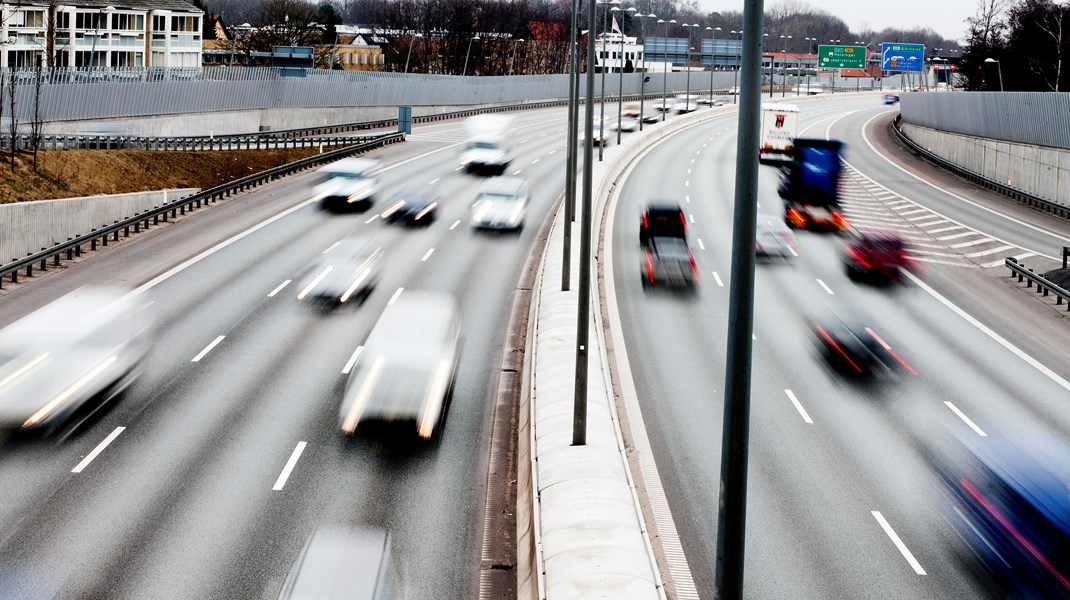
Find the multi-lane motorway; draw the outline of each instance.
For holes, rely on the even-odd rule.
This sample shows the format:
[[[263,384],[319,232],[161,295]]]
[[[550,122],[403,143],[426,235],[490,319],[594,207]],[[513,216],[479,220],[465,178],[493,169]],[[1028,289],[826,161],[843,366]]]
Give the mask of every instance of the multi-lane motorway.
[[[457,146],[464,138],[460,122],[418,127],[408,142],[373,153],[381,162],[381,195],[413,182],[438,186],[443,200],[437,221],[426,230],[388,226],[370,213],[340,215],[322,212],[311,201],[311,174],[291,176],[122,244],[0,296],[0,327],[82,284],[105,282],[145,288],[153,299],[159,327],[144,374],[122,399],[62,442],[3,441],[0,471],[0,595],[22,598],[273,598],[309,534],[323,524],[373,524],[389,528],[410,598],[471,598],[477,595],[494,402],[512,301],[542,222],[564,189],[564,109],[517,114],[513,127],[515,159],[508,172],[529,177],[532,196],[527,225],[518,236],[476,234],[468,225],[469,206],[482,180],[457,170]],[[1070,335],[1054,311],[1014,288],[994,262],[1008,254],[1041,260],[1070,238],[1066,224],[996,199],[921,167],[937,187],[922,184],[872,150],[889,146],[878,95],[846,96],[805,104],[804,135],[845,139],[851,166],[845,205],[856,224],[901,228],[915,239],[929,270],[919,280],[893,289],[852,284],[842,272],[834,237],[801,233],[799,256],[792,264],[760,265],[757,283],[747,589],[754,598],[983,597],[986,586],[959,563],[929,459],[947,427],[1001,427],[1018,418],[1042,421],[1067,435],[1066,390],[1009,348],[1070,377]],[[611,228],[614,289],[639,403],[691,573],[703,597],[714,597],[712,588],[735,148],[734,111],[655,145],[628,176]],[[461,308],[463,347],[455,395],[441,444],[414,451],[341,439],[336,416],[347,364],[392,296],[417,288],[454,293]],[[825,369],[813,351],[805,318],[842,305],[870,314],[919,374],[884,386],[854,386]],[[637,211],[651,197],[673,197],[685,205],[704,285],[693,298],[642,290],[638,272]],[[354,230],[376,237],[385,251],[382,281],[364,305],[326,313],[300,303],[293,281],[307,264]],[[761,210],[776,219],[775,174],[762,167]],[[950,198],[945,189],[969,196],[977,205]],[[985,332],[962,315],[972,315],[992,329]]]
[[[845,211],[857,227],[897,230],[912,240],[927,272],[899,287],[852,283],[843,270],[837,236],[800,231],[798,256],[791,263],[759,264],[756,283],[749,483],[746,591],[752,598],[978,598],[992,592],[991,582],[976,576],[962,559],[966,551],[945,518],[951,511],[931,466],[957,427],[971,435],[1014,429],[1019,420],[1031,420],[1070,434],[1069,387],[1059,375],[1049,377],[1027,361],[1036,360],[1067,377],[1065,318],[1011,285],[1001,259],[1012,254],[1052,268],[1040,255],[1055,255],[1070,237],[1067,223],[1022,210],[939,175],[936,187],[927,185],[877,155],[874,146],[888,147],[888,111],[868,97],[804,107],[803,135],[846,140],[850,169],[843,188]],[[652,149],[628,176],[614,220],[611,245],[615,292],[626,350],[648,436],[694,581],[702,597],[714,597],[715,547],[734,186],[735,120],[729,116],[679,134]],[[642,288],[639,270],[638,215],[644,203],[655,197],[679,199],[691,222],[690,239],[704,280],[696,296]],[[809,322],[847,311],[862,313],[917,373],[888,382],[857,384],[830,370],[815,350]],[[775,170],[763,166],[759,187],[760,219],[779,218]],[[983,332],[971,318],[982,318],[992,330]],[[947,195],[951,186],[974,203]],[[897,158],[909,170],[930,170]]]

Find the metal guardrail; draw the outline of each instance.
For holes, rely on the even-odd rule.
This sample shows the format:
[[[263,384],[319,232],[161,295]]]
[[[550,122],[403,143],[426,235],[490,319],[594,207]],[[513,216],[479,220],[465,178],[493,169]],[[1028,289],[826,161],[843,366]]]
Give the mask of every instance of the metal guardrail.
[[[277,137],[267,137],[251,134],[220,137],[149,137],[127,136],[61,135],[44,135],[41,139],[40,150],[80,149],[106,150],[187,151],[260,150],[269,149],[351,145],[375,139],[380,136],[305,137],[301,136]],[[32,136],[19,134],[15,139],[17,148],[23,150],[32,150]],[[0,148],[10,148],[10,136],[0,136]]]
[[[1056,296],[1056,305],[1060,305],[1065,300],[1067,304],[1067,309],[1070,313],[1070,291],[1054,283],[1042,275],[1035,274],[1032,269],[1028,269],[1019,263],[1015,257],[1007,257],[1004,264],[1011,270],[1012,276],[1016,275],[1019,282],[1026,281],[1028,289],[1035,284],[1037,293],[1041,293],[1046,297],[1051,293]],[[1067,267],[1067,258],[1070,253],[1070,247],[1063,247],[1063,268]]]
[[[385,145],[404,141],[404,134],[395,133],[380,136],[372,140],[305,158],[241,178],[144,212],[76,237],[0,267],[0,289],[5,276],[10,276],[11,283],[17,283],[20,271],[24,271],[25,277],[32,277],[35,267],[43,271],[48,269],[51,258],[53,267],[60,266],[63,254],[68,261],[82,255],[82,246],[89,245],[90,251],[96,250],[98,244],[106,247],[110,241],[119,241],[120,232],[125,238],[141,230],[160,223],[218,200],[275,179],[328,162]]]
[[[891,126],[899,140],[904,143],[921,156],[958,175],[984,187],[991,189],[1011,198],[1065,218],[1070,218],[1070,207],[1064,206],[993,180],[963,168],[934,154],[923,148],[908,137],[902,132],[900,125],[902,114],[896,116]]]

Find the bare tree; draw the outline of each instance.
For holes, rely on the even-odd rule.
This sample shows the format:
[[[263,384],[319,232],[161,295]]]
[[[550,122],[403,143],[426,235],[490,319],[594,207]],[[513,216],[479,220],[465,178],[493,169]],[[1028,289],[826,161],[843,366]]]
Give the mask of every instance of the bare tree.
[[[38,151],[40,147],[43,125],[43,121],[40,107],[43,77],[42,76],[42,61],[40,55],[36,59],[34,83],[34,98],[33,117],[31,123],[31,141],[33,156],[33,170],[36,175],[38,166]]]
[[[15,173],[15,165],[17,145],[16,137],[17,133],[16,102],[16,84],[17,82],[15,66],[13,64],[10,68],[10,74],[8,80],[9,110],[9,127],[11,147],[10,164],[11,172]]]

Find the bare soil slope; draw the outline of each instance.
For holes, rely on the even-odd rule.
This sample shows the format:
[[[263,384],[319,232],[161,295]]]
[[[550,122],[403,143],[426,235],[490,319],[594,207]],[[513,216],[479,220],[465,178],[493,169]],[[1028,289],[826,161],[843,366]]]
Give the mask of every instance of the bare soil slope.
[[[9,154],[0,152],[0,203],[34,200],[121,193],[187,187],[208,188],[317,153],[314,148],[250,151],[223,151],[205,152],[74,150],[40,151],[38,158],[38,173],[32,170],[32,155],[20,153],[16,158],[15,171],[11,171]]]

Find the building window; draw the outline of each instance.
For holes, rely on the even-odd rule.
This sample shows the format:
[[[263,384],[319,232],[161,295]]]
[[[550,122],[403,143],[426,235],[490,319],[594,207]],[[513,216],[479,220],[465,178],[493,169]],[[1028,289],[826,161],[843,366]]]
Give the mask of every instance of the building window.
[[[57,11],[56,16],[56,29],[70,29],[70,13],[66,12],[61,12]]]
[[[10,23],[15,26],[21,26],[29,28],[44,28],[45,26],[44,11],[34,10],[28,10],[21,13],[22,16],[21,23],[17,22]],[[19,21],[18,16],[19,12],[12,15],[12,21]]]
[[[171,31],[177,31],[194,32],[199,31],[197,22],[199,18],[191,16],[172,16],[171,21]]]
[[[166,16],[158,15],[154,15],[152,18],[152,30],[156,32],[161,32],[166,31],[167,25]]]
[[[107,29],[107,15],[99,12],[78,12],[75,19],[77,29],[88,30]]]
[[[125,14],[115,14],[114,29],[127,31],[142,30],[144,27],[143,15]]]

